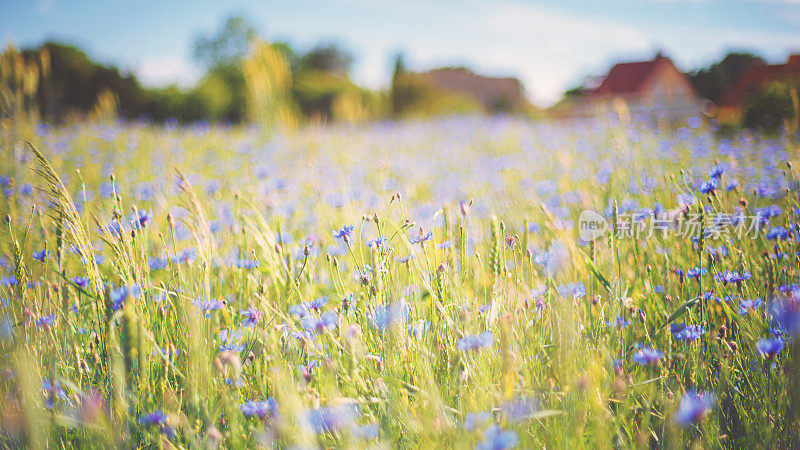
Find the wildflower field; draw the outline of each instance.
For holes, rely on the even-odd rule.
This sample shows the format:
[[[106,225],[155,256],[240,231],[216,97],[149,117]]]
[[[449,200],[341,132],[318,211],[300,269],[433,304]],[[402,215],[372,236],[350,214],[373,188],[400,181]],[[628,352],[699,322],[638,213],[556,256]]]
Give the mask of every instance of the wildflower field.
[[[292,135],[268,135],[252,127],[154,125],[135,123],[91,123],[58,127],[15,125],[2,129],[0,269],[0,389],[1,447],[450,448],[710,447],[797,448],[800,444],[800,304],[798,230],[797,140],[740,132],[722,137],[696,118],[669,128],[638,120],[623,124],[604,119],[549,123],[510,118],[461,117],[414,122],[304,128]]]

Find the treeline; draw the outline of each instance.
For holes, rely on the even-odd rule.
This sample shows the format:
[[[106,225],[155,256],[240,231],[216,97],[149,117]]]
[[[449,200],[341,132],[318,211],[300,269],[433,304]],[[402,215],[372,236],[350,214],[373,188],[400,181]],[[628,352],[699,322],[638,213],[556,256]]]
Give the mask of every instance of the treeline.
[[[176,86],[153,88],[143,86],[134,74],[124,72],[115,67],[94,61],[79,48],[56,42],[47,42],[38,47],[16,50],[9,45],[0,60],[0,111],[5,116],[24,114],[46,122],[57,122],[88,117],[119,117],[124,119],[160,122],[173,119],[185,123],[203,120],[235,123],[247,120],[290,126],[308,120],[354,122],[391,117],[423,117],[432,115],[481,111],[481,104],[468,96],[446,91],[427,83],[405,70],[401,55],[397,60],[391,88],[388,92],[375,92],[355,84],[349,76],[354,56],[335,43],[320,44],[302,53],[283,41],[268,43],[259,40],[255,28],[240,17],[231,17],[215,32],[194,39],[192,51],[196,62],[204,68],[204,74],[192,89],[182,89]]]

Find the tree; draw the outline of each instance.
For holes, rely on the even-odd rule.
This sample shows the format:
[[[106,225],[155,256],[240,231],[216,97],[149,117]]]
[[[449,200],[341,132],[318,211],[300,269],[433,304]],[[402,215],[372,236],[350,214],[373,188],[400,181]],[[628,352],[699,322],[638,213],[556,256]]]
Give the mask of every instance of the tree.
[[[222,66],[239,64],[248,53],[251,42],[257,38],[257,30],[242,17],[233,16],[228,18],[216,34],[208,36],[199,35],[195,38],[193,44],[193,57],[206,68],[211,69]]]
[[[755,65],[766,63],[761,57],[749,53],[731,52],[726,55],[722,60],[706,68],[701,69],[689,74],[688,76],[698,96],[719,103],[722,99],[723,94],[743,75],[746,70]]]
[[[348,76],[353,60],[353,56],[348,52],[335,43],[321,44],[316,46],[301,57],[299,71],[307,71],[312,70],[330,73],[341,76]]]

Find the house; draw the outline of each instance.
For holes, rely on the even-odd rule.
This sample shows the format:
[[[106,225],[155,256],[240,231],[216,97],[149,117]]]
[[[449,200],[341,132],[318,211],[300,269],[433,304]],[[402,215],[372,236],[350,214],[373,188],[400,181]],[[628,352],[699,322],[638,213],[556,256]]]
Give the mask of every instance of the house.
[[[800,54],[791,54],[785,64],[770,65],[766,64],[758,64],[746,70],[732,88],[723,94],[719,107],[719,114],[720,120],[736,120],[741,114],[743,104],[748,95],[757,92],[771,82],[777,81],[800,80]]]
[[[461,94],[465,94],[474,98],[481,103],[487,112],[509,112],[522,111],[526,105],[522,83],[517,78],[495,78],[482,76],[462,67],[448,67],[415,74],[421,79],[439,88]]]
[[[675,119],[700,113],[699,103],[693,88],[685,75],[679,71],[668,57],[658,53],[652,61],[620,63],[613,66],[597,88],[590,92],[586,99],[588,106],[595,110],[612,109],[619,111],[622,104],[629,113],[643,113],[660,118]]]

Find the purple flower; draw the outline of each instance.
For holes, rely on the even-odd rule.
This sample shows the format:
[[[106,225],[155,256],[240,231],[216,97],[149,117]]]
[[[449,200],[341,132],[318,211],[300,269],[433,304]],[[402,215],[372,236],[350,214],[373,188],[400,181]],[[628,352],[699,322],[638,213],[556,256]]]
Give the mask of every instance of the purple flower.
[[[742,299],[740,303],[739,310],[740,315],[745,316],[747,315],[749,311],[755,311],[763,302],[759,299],[752,300],[748,299]]]
[[[684,427],[698,423],[709,410],[713,408],[716,402],[715,397],[713,393],[698,393],[693,390],[688,390],[682,398],[680,406],[674,417],[676,423]]]
[[[259,264],[257,259],[251,259],[244,258],[236,260],[236,267],[240,268],[241,269],[254,269],[259,266],[257,265]]]
[[[44,262],[50,255],[50,251],[46,249],[44,249],[40,251],[34,251],[32,254],[33,259],[34,259],[40,262]]]
[[[39,327],[48,327],[52,325],[56,322],[56,318],[55,314],[49,314],[51,315],[39,317],[35,322],[35,324]]]
[[[566,297],[571,296],[576,299],[585,296],[587,292],[584,284],[580,282],[571,282],[564,285],[558,286],[558,292],[562,297]]]
[[[242,321],[242,326],[247,327],[251,327],[257,325],[258,322],[262,315],[258,309],[254,307],[251,307],[245,310],[240,310],[240,315],[244,317]]]
[[[479,426],[491,419],[491,412],[477,412],[475,413],[467,413],[465,419],[464,424],[464,428],[468,431],[473,431]]]
[[[782,334],[795,335],[800,331],[800,303],[790,297],[774,301],[770,311],[772,315],[773,327],[780,331]]]
[[[337,231],[337,230],[332,231],[332,235],[337,238],[340,238],[346,241],[352,233],[354,229],[354,225],[344,225],[341,229]]]
[[[230,332],[226,329],[221,331],[219,336],[221,344],[220,343],[219,350],[221,352],[226,352],[239,353],[244,350],[245,346],[239,343],[241,339],[242,335],[242,330],[238,330],[234,332]]]
[[[151,271],[163,270],[167,268],[169,261],[167,258],[149,257],[148,260],[149,267]]]
[[[127,286],[122,286],[118,288],[110,290],[110,298],[112,301],[114,311],[121,309],[128,298],[138,298],[141,294],[141,288],[135,284],[129,287]]]
[[[617,316],[616,320],[613,322],[608,322],[605,324],[609,327],[617,327],[624,328],[630,325],[630,321],[625,321],[622,316]]]
[[[336,313],[332,311],[328,311],[320,316],[320,318],[316,318],[312,316],[308,315],[302,318],[301,324],[306,331],[323,331],[327,329],[335,329],[338,324],[338,317]]]
[[[718,183],[717,178],[711,178],[700,186],[698,189],[701,193],[708,194],[714,193],[718,187]]]
[[[788,240],[789,233],[787,229],[781,226],[776,226],[771,229],[766,235],[767,239],[772,240]]]
[[[705,332],[704,328],[700,325],[680,324],[674,324],[674,323],[670,325],[671,331],[673,335],[676,340],[695,340],[700,338]]]
[[[256,417],[264,421],[269,416],[273,416],[277,413],[278,405],[275,399],[271,397],[265,400],[249,400],[243,403],[240,407],[241,410],[244,415],[250,417]]]
[[[687,270],[686,275],[689,278],[696,278],[707,273],[707,270],[704,268],[697,267]]]
[[[427,234],[423,234],[423,233],[420,229],[420,233],[416,236],[412,236],[409,238],[409,242],[413,245],[417,244],[421,244],[432,239],[433,235],[432,232],[428,232]]]
[[[764,338],[759,340],[757,344],[757,349],[763,356],[768,357],[772,357],[778,354],[784,347],[785,343],[783,338],[779,337],[773,338]]]
[[[501,450],[515,447],[518,443],[518,437],[516,432],[512,430],[502,430],[497,424],[492,424],[484,431],[484,440],[476,446],[476,450]]]
[[[71,281],[79,287],[84,289],[89,287],[90,283],[90,279],[87,277],[83,277],[79,276],[78,277],[74,277]]]
[[[631,360],[636,363],[642,365],[654,365],[658,364],[664,353],[655,349],[641,346],[636,353],[632,355]]]
[[[133,229],[142,229],[146,227],[150,222],[152,218],[152,213],[147,210],[143,209],[142,210],[138,210],[138,214],[132,214],[129,220],[130,224]]]
[[[145,415],[140,418],[140,422],[143,427],[159,426],[163,426],[168,418],[168,415],[159,410],[153,412]]]
[[[372,324],[382,332],[397,323],[408,321],[409,311],[408,306],[402,302],[396,302],[390,305],[380,305],[376,306],[371,317]]]
[[[493,342],[493,333],[489,331],[486,331],[480,334],[468,335],[457,341],[457,347],[460,351],[465,352],[470,350],[474,351],[483,348],[491,346]]]
[[[45,406],[49,409],[53,409],[55,406],[55,401],[57,398],[63,400],[67,400],[68,398],[59,381],[52,382],[48,379],[43,379],[41,384],[42,388],[46,391],[47,397],[45,400]]]
[[[354,403],[343,404],[307,411],[306,416],[307,421],[313,431],[319,434],[323,433],[334,432],[342,430],[353,424],[357,420],[360,415],[360,411],[358,405]]]
[[[189,247],[184,249],[176,254],[172,256],[172,261],[176,263],[190,263],[196,260],[197,256],[197,250],[193,247]]]
[[[726,284],[736,283],[750,279],[752,275],[748,270],[740,274],[739,272],[733,271],[725,271],[718,273],[714,276],[717,281],[722,282]]]

